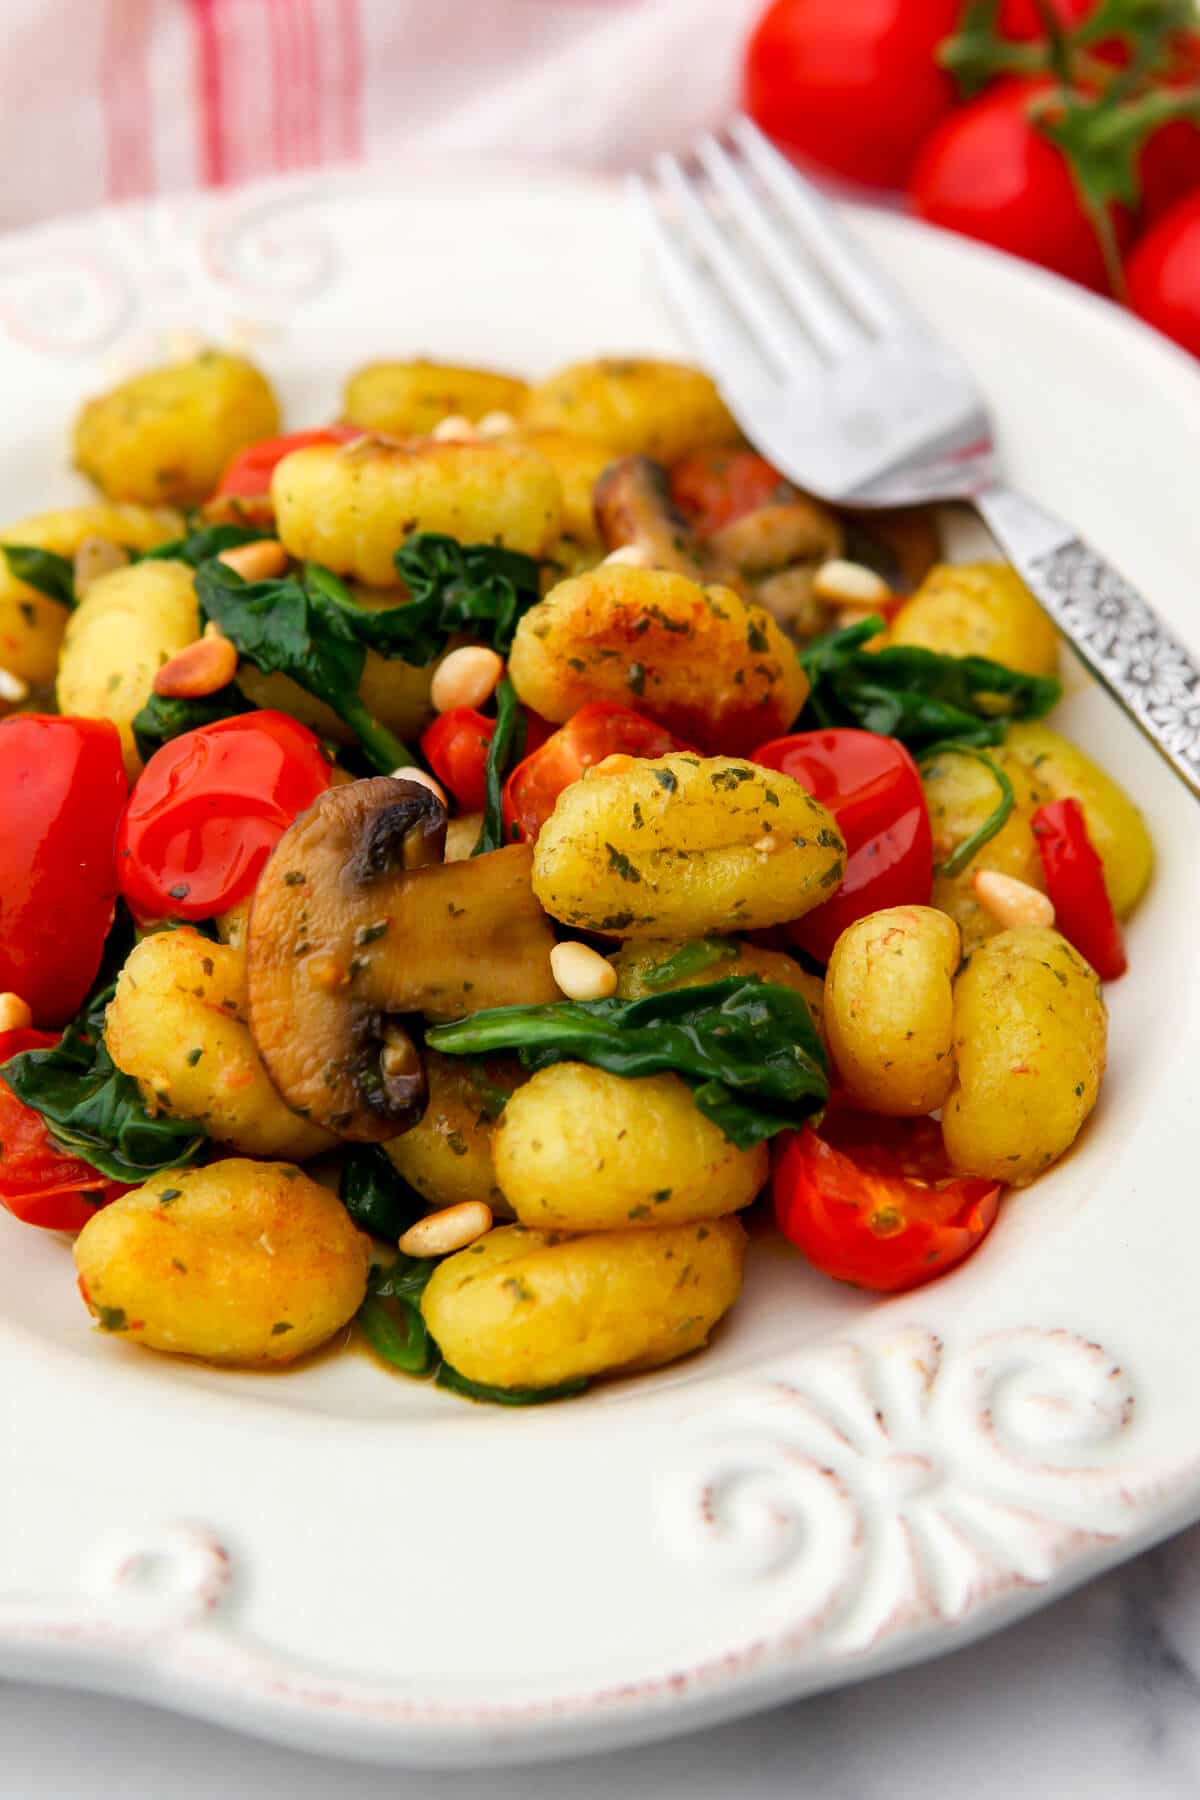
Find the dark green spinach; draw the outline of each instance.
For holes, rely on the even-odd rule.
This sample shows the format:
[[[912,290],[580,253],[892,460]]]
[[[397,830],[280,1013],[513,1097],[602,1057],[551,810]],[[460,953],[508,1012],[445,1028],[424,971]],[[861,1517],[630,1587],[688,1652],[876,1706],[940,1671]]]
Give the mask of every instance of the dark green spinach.
[[[506,842],[502,809],[502,795],[505,776],[523,756],[526,733],[526,719],[512,683],[506,674],[496,691],[497,716],[495,728],[488,750],[485,769],[485,806],[480,836],[471,855],[477,855],[501,848]]]
[[[985,747],[1003,742],[1008,720],[1042,718],[1061,698],[1061,684],[1054,678],[1027,674],[981,657],[949,657],[917,646],[894,646],[871,652],[862,647],[885,626],[883,619],[875,617],[813,641],[800,654],[812,687],[798,728],[855,727],[896,738],[915,751],[950,742]],[[1000,713],[991,702],[1004,703]]]
[[[966,868],[976,855],[1006,824],[1014,809],[1015,797],[1012,784],[1007,774],[995,760],[978,747],[959,741],[933,745],[921,753],[918,759],[919,767],[923,770],[943,754],[958,754],[968,756],[983,764],[990,772],[998,787],[1000,798],[994,810],[977,829],[961,842],[949,857],[935,867],[935,874],[948,877],[957,876]]]
[[[55,552],[37,547],[5,543],[0,546],[10,573],[17,579],[69,608],[73,608],[76,603],[73,563]]]
[[[740,1148],[748,1148],[820,1110],[828,1098],[827,1061],[806,1003],[799,992],[746,975],[659,994],[638,1001],[606,1000],[491,1009],[426,1032],[429,1046],[447,1054],[478,1054],[511,1048],[532,1072],[563,1060],[577,1060],[628,1077],[673,1070],[689,1082],[697,1108]]]
[[[582,1377],[550,1387],[540,1388],[508,1388],[473,1382],[443,1361],[438,1370],[434,1384],[473,1401],[510,1406],[526,1406],[543,1404],[574,1397],[586,1391],[589,1385],[588,1377]]]
[[[427,1211],[426,1203],[400,1175],[381,1147],[370,1144],[355,1144],[346,1152],[339,1183],[339,1195],[353,1221],[380,1239],[394,1244],[407,1228]]]
[[[439,1353],[420,1312],[419,1299],[436,1265],[435,1259],[416,1259],[400,1255],[390,1268],[373,1268],[368,1283],[368,1291],[357,1316],[359,1325],[372,1349],[385,1361],[403,1373],[418,1376],[430,1374]]]
[[[160,1171],[193,1163],[208,1140],[195,1122],[148,1113],[136,1081],[118,1069],[109,1055],[103,1037],[105,1010],[112,997],[115,983],[94,993],[54,1047],[23,1052],[0,1067],[0,1075],[19,1100],[43,1116],[54,1141],[113,1179],[138,1184]]]
[[[200,524],[190,521],[186,537],[169,540],[142,554],[138,560],[182,560],[195,568],[228,550],[268,537],[272,534],[261,527],[244,526],[232,523]]]
[[[138,752],[144,763],[166,743],[187,732],[225,719],[257,710],[236,685],[232,682],[212,695],[190,699],[169,697],[153,694],[132,720],[132,727]]]
[[[370,615],[368,642],[383,652],[424,666],[436,658],[452,633],[469,632],[472,638],[507,656],[520,616],[540,598],[539,566],[533,558],[498,546],[481,544],[465,545],[448,536],[420,532],[395,552],[394,563],[412,598],[405,606]]]

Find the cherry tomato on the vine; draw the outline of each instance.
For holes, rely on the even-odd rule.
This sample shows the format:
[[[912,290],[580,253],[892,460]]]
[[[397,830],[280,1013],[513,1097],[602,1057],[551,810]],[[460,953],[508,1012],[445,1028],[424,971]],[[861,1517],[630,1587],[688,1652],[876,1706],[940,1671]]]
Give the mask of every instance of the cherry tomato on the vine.
[[[0,791],[4,796],[5,820],[0,845],[0,990],[18,993],[28,1004],[38,1025],[63,1025],[76,1011],[98,970],[117,895],[113,842],[127,791],[119,735],[110,721],[69,717],[18,714],[0,723]]]
[[[908,750],[894,739],[859,730],[839,729],[791,734],[766,744],[754,753],[752,760],[790,776],[832,812],[848,847],[844,879],[831,898],[785,928],[791,941],[825,963],[839,935],[856,920],[882,908],[906,904],[928,904],[932,886],[932,840],[927,806],[919,772]]]
[[[121,889],[139,919],[171,917],[198,921],[226,910],[251,893],[262,868],[283,831],[329,786],[332,771],[313,732],[283,713],[265,710],[222,720],[176,737],[154,754],[135,785],[119,827],[116,863]]]
[[[809,1128],[777,1138],[773,1159],[773,1195],[777,1221],[782,1232],[822,1273],[873,1291],[896,1292],[914,1288],[947,1272],[975,1250],[996,1220],[1001,1186],[986,1178],[955,1177],[940,1146],[940,1129],[932,1119],[886,1120],[833,1108],[818,1133]]]
[[[363,435],[360,427],[335,424],[329,427],[297,432],[257,442],[236,453],[228,465],[214,494],[215,499],[260,497],[269,494],[272,474],[279,461],[294,450],[320,444],[345,443]]]
[[[1100,234],[1082,203],[1065,154],[1036,127],[1029,105],[1052,85],[1042,81],[1006,81],[956,111],[932,132],[916,162],[909,185],[909,197],[916,216],[1041,265],[1097,291],[1108,292],[1111,285]],[[1131,221],[1120,208],[1111,209],[1114,236],[1118,246],[1128,241]]]
[[[23,1222],[52,1230],[80,1231],[100,1206],[130,1190],[127,1184],[111,1180],[83,1160],[56,1148],[41,1114],[25,1106],[0,1077],[0,1204]],[[30,1030],[15,1030],[0,1034],[0,1066],[21,1052],[52,1047],[58,1040],[57,1034]]]
[[[553,810],[559,794],[589,768],[614,753],[651,759],[691,747],[653,721],[610,702],[594,702],[584,706],[517,766],[506,782],[503,799],[503,815],[507,836],[534,841]]]
[[[1200,191],[1178,204],[1160,220],[1136,248],[1127,265],[1130,305],[1139,316],[1200,358]]]
[[[937,48],[959,25],[960,0],[775,0],[759,23],[748,45],[744,71],[745,108],[763,129],[791,153],[837,175],[873,186],[902,186],[923,139],[956,102],[955,83],[936,61]]]
[[[1154,224],[1186,197],[1200,189],[1200,120],[1181,118],[1163,124],[1148,137],[1140,152],[1139,173],[1142,188],[1140,217],[1143,226]],[[1183,33],[1173,42],[1170,68],[1162,81],[1165,91],[1200,88],[1200,32]]]
[[[1012,42],[1040,42],[1046,35],[1044,15],[1038,0],[1000,0],[996,22],[999,35]],[[1099,0],[1050,0],[1055,15],[1060,25],[1068,29],[1083,23],[1095,10]]]

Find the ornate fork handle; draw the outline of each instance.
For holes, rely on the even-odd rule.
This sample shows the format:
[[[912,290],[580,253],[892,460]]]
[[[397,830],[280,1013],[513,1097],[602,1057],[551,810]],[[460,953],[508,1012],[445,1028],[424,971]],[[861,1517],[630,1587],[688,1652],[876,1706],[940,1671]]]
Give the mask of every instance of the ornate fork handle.
[[[997,485],[988,487],[975,498],[981,514],[1040,602],[1090,667],[1198,797],[1200,793],[1200,668],[1180,641],[1174,637],[1138,590],[1094,549],[1060,521],[1015,492]]]

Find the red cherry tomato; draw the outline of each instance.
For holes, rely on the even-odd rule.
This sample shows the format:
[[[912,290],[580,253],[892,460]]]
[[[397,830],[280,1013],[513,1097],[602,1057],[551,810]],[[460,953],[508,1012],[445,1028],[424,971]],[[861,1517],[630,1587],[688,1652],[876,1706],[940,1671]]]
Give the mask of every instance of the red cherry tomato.
[[[236,453],[228,465],[212,498],[256,498],[269,494],[273,471],[281,459],[294,450],[320,444],[343,443],[364,435],[360,427],[336,424],[326,428],[297,432],[257,442]]]
[[[63,1024],[75,1014],[98,969],[117,894],[113,843],[127,792],[119,735],[109,721],[21,714],[0,722],[0,790],[4,797],[4,825],[0,840],[0,990],[15,992],[25,999],[39,1025]]]
[[[778,470],[754,451],[723,448],[711,448],[690,453],[672,466],[670,473],[671,499],[700,537],[708,537],[741,516],[766,505],[794,497],[795,489]]]
[[[111,1180],[81,1159],[69,1155],[55,1147],[41,1114],[23,1104],[0,1077],[0,1204],[25,1223],[62,1231],[79,1231],[99,1208],[129,1189],[128,1185]],[[28,1030],[18,1030],[0,1034],[0,1066],[23,1051],[53,1047],[58,1042],[57,1034]]]
[[[1200,188],[1200,124],[1193,119],[1178,119],[1163,125],[1150,135],[1142,149],[1139,161],[1139,174],[1142,188],[1141,219],[1143,225],[1152,225],[1175,207],[1177,203]],[[1171,65],[1162,82],[1166,90],[1186,88],[1195,89],[1200,83],[1200,33],[1190,32],[1180,35],[1173,45]]]
[[[1127,266],[1130,302],[1136,314],[1200,358],[1200,190],[1167,213],[1136,248]]]
[[[997,18],[997,28],[1001,36],[1012,42],[1041,42],[1046,36],[1044,17],[1037,0],[1000,0]],[[1095,10],[1098,0],[1051,0],[1053,11],[1060,25],[1068,29],[1081,23]]]
[[[1058,929],[1105,981],[1115,980],[1126,972],[1127,964],[1120,926],[1115,916],[1104,877],[1103,864],[1089,837],[1083,808],[1074,797],[1039,806],[1031,823]]]
[[[838,176],[876,186],[902,186],[923,138],[955,104],[955,85],[934,59],[938,45],[957,28],[960,0],[774,0],[749,41],[744,68],[744,105],[758,124],[792,154]]]
[[[752,760],[791,776],[832,812],[847,843],[847,863],[843,882],[830,899],[785,928],[790,939],[817,959],[827,963],[839,934],[858,919],[887,906],[928,903],[932,887],[932,839],[927,807],[919,772],[909,752],[896,740],[864,731],[841,729],[794,734],[768,743],[755,752]]]
[[[777,1138],[773,1159],[773,1198],[780,1231],[824,1274],[878,1292],[897,1292],[917,1287],[947,1272],[977,1248],[997,1216],[1001,1185],[987,1179],[954,1177],[940,1145],[940,1128],[931,1120],[883,1120],[834,1108],[818,1134],[811,1129]]]
[[[439,715],[424,732],[420,740],[422,752],[434,773],[464,812],[481,811],[486,803],[486,767],[489,748],[497,722],[472,707],[457,707]]]
[[[1030,101],[1050,84],[1039,81],[1007,81],[962,107],[933,131],[916,162],[908,189],[913,209],[920,218],[1040,264],[1097,291],[1108,292],[1110,284],[1099,234],[1082,205],[1065,155],[1038,130],[1029,115]],[[1115,208],[1112,215],[1118,244],[1128,241],[1130,225],[1127,215]]]
[[[331,770],[313,733],[285,714],[267,710],[226,719],[184,734],[163,746],[151,759],[135,785],[119,827],[116,862],[121,889],[138,918],[204,919],[226,910],[251,893],[262,868],[283,831],[329,786]]]
[[[503,795],[503,816],[508,836],[534,841],[553,810],[559,794],[587,769],[615,752],[641,758],[656,758],[674,751],[692,748],[653,721],[610,702],[594,702],[584,706],[536,750],[525,757],[508,778]]]

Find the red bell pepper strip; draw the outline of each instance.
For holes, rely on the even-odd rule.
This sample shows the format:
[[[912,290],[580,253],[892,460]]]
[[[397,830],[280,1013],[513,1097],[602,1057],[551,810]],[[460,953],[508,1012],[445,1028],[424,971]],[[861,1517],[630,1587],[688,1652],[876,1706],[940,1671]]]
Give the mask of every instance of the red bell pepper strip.
[[[1127,962],[1121,929],[1114,912],[1104,877],[1103,864],[1089,836],[1083,809],[1077,798],[1070,797],[1041,805],[1033,815],[1032,827],[1040,856],[1048,895],[1054,907],[1057,928],[1105,982],[1115,980],[1126,972]]]

